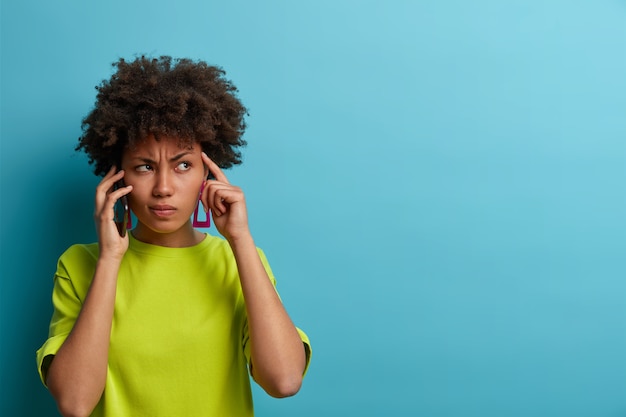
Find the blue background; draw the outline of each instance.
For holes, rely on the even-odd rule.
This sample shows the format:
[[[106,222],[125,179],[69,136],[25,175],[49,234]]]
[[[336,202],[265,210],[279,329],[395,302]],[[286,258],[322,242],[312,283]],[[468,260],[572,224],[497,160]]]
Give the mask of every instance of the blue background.
[[[295,397],[277,401],[254,389],[258,416],[626,416],[626,11],[626,0],[328,1],[83,1],[3,0],[1,7],[1,263],[0,416],[56,416],[54,403],[37,378],[34,352],[45,339],[51,311],[50,291],[57,257],[72,243],[93,241],[92,202],[96,179],[83,156],[73,151],[83,118],[95,102],[95,85],[112,74],[111,62],[140,53],[189,57],[224,67],[250,111],[243,165],[229,170],[230,179],[246,189],[254,237],[269,257],[290,315],[311,336],[315,356],[301,392]]]

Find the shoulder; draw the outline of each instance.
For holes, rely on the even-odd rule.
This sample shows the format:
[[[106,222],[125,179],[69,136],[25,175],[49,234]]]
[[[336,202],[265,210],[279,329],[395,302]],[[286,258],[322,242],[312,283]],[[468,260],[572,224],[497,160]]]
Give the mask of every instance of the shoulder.
[[[66,278],[70,278],[70,274],[75,271],[83,271],[88,272],[94,270],[99,254],[99,247],[97,243],[92,243],[88,244],[76,244],[69,247],[59,258],[57,269],[57,275]]]
[[[215,236],[207,234],[204,242],[206,250],[210,252],[211,263],[222,262],[228,265],[232,265],[234,270],[237,270],[236,260],[230,245],[227,240],[220,236]],[[275,284],[275,279],[268,260],[265,253],[258,245],[256,248],[259,257],[272,282]]]
[[[206,249],[211,251],[213,255],[220,254],[228,258],[234,258],[232,250],[227,240],[220,236],[214,236],[207,233],[204,244]],[[268,263],[266,256],[264,252],[260,247],[256,247],[258,253],[260,257],[264,264]]]
[[[88,244],[75,244],[66,249],[59,259],[68,262],[84,261],[89,259],[96,260],[99,255],[99,245],[96,243],[90,243]]]
[[[202,244],[211,249],[218,250],[230,249],[228,242],[225,238],[207,233],[206,232],[205,238]]]

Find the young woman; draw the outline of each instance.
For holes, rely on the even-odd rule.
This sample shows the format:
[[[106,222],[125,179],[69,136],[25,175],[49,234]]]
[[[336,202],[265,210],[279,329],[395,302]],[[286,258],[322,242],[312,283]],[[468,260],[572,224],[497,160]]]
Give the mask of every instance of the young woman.
[[[154,59],[142,57],[130,62],[118,60],[116,74],[99,86],[95,109],[83,120],[83,134],[76,149],[86,151],[97,175],[104,175],[95,192],[95,221],[99,242],[72,246],[59,258],[53,293],[54,310],[48,339],[37,353],[38,369],[64,416],[253,416],[249,374],[272,396],[283,397],[297,393],[311,356],[307,336],[293,325],[275,290],[275,281],[263,252],[256,247],[248,226],[246,204],[243,191],[229,182],[222,169],[239,163],[246,110],[236,96],[237,89],[224,77],[224,71],[201,62],[165,57]],[[114,219],[114,204],[125,195],[137,222],[131,233],[120,233]],[[199,203],[225,239],[197,231],[190,220]]]

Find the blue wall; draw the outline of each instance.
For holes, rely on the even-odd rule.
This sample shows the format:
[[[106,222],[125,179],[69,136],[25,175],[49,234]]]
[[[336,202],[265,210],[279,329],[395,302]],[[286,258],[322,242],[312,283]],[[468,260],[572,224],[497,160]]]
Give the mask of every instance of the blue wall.
[[[82,119],[94,103],[96,84],[111,75],[111,62],[140,52],[190,57],[224,66],[250,110],[244,165],[230,170],[231,180],[247,190],[251,223],[257,243],[265,249],[279,280],[279,288],[293,319],[311,335],[315,358],[300,395],[276,401],[255,390],[258,416],[626,416],[626,1],[618,0],[336,1],[153,1],[6,0],[1,5],[1,261],[0,416],[56,416],[52,398],[38,381],[33,353],[45,339],[51,310],[50,294],[56,259],[70,243],[93,241],[92,204],[95,179],[83,156],[73,152]]]

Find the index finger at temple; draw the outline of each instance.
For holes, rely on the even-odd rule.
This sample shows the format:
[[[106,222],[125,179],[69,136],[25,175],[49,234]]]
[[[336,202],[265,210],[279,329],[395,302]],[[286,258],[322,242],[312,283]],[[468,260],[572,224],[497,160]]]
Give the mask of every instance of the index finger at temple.
[[[217,181],[229,184],[229,182],[227,178],[217,164],[215,164],[204,152],[202,154],[202,158],[204,162],[207,166],[209,170],[214,176]]]

